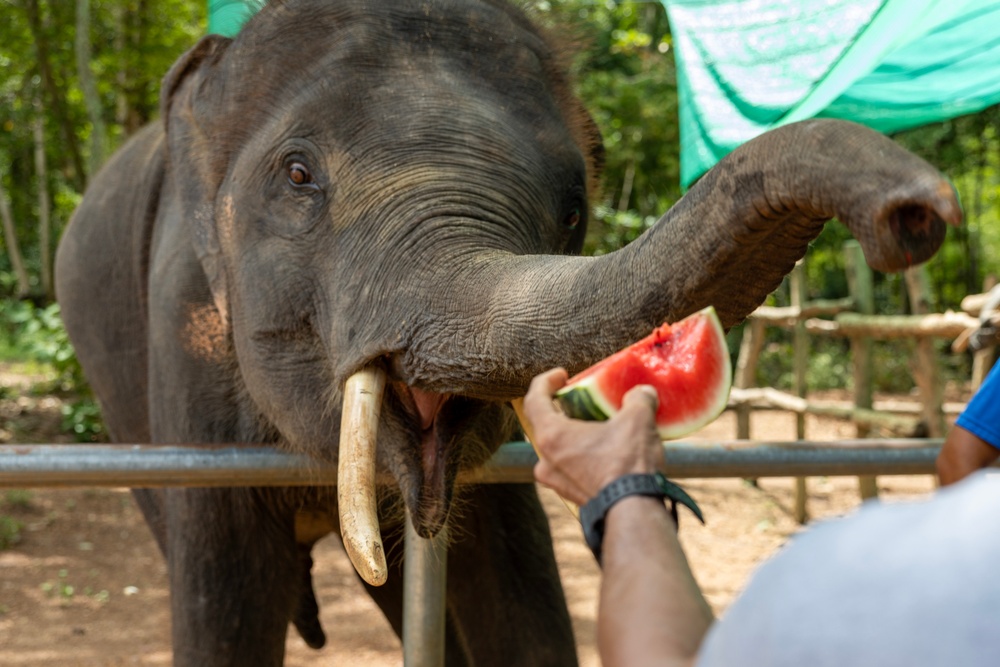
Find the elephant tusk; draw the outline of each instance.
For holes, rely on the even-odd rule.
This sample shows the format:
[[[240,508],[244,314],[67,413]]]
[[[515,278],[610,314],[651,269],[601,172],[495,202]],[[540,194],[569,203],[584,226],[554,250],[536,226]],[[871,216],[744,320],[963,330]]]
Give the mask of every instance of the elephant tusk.
[[[347,554],[360,576],[370,585],[379,586],[385,583],[388,574],[377,514],[375,487],[376,442],[381,405],[386,379],[385,373],[381,368],[370,366],[355,373],[345,383],[340,437],[338,471],[338,500],[341,535]]]

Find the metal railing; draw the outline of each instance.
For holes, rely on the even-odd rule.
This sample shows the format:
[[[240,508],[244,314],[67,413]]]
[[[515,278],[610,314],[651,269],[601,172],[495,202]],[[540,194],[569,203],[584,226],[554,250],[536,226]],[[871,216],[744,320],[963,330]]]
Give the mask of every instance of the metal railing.
[[[82,487],[273,486],[336,485],[337,465],[319,462],[306,456],[259,445],[44,445],[0,445],[0,487]],[[667,475],[676,478],[899,475],[931,473],[943,440],[887,439],[826,442],[777,442],[741,441],[664,443],[664,453]],[[421,538],[410,527],[405,538],[403,653],[405,667],[439,667],[444,664],[444,629],[447,550],[442,536],[429,540]],[[530,482],[537,458],[529,443],[517,442],[505,444],[483,468],[460,474],[459,484]]]
[[[241,445],[19,444],[0,446],[0,487],[79,487],[270,486],[336,485],[337,465],[265,446]],[[942,439],[884,439],[874,440],[768,442],[764,441],[677,442],[663,444],[667,474],[675,478],[890,475],[934,473],[934,460],[942,444]],[[528,443],[516,442],[505,444],[483,468],[461,474],[459,484],[476,483],[530,482],[537,457]]]

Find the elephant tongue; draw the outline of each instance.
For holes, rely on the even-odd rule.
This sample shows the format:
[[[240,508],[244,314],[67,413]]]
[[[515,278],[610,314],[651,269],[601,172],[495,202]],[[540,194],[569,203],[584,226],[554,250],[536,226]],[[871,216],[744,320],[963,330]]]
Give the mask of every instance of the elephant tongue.
[[[448,395],[425,391],[411,387],[410,391],[420,418],[422,431],[428,431],[433,425],[434,421],[448,397]]]
[[[415,388],[410,389],[421,422],[421,459],[423,478],[417,509],[417,531],[427,537],[433,535],[443,525],[447,512],[446,498],[448,494],[443,447],[438,436],[436,419],[449,395],[423,391]]]

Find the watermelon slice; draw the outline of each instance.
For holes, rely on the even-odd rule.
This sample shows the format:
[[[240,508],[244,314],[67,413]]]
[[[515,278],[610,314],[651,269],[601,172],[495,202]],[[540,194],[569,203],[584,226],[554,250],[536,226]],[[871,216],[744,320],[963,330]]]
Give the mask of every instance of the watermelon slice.
[[[557,399],[570,417],[589,420],[605,420],[617,413],[625,393],[636,385],[647,384],[656,388],[659,395],[659,405],[656,417],[659,434],[664,439],[678,438],[700,428],[715,419],[726,406],[731,384],[731,366],[724,333],[714,308],[708,307],[674,324],[663,324],[645,338],[588,368],[569,380],[568,384],[557,392]]]

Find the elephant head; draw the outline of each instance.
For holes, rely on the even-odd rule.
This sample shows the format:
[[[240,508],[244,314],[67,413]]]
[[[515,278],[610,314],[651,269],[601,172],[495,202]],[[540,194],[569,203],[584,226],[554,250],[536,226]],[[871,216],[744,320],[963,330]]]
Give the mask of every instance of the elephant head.
[[[266,6],[233,41],[208,36],[178,62],[164,81],[163,104],[169,170],[226,335],[231,337],[247,399],[283,445],[324,460],[339,460],[342,533],[356,566],[372,584],[383,579],[372,473],[376,468],[393,476],[420,534],[432,535],[447,521],[457,470],[482,463],[511,434],[515,420],[507,401],[523,393],[533,375],[558,364],[577,371],[651,330],[712,303],[727,328],[739,322],[775,288],[828,220],[837,216],[859,238],[871,266],[896,271],[929,258],[961,215],[951,187],[935,169],[876,133],[842,121],[810,121],[784,127],[750,142],[727,157],[635,243],[603,257],[579,257],[601,152],[598,130],[570,89],[558,49],[518,11],[499,2],[290,0]]]

